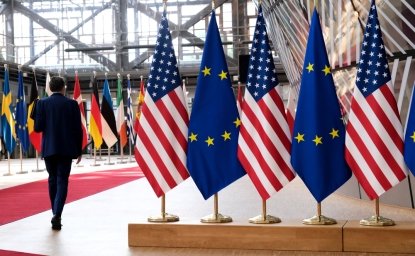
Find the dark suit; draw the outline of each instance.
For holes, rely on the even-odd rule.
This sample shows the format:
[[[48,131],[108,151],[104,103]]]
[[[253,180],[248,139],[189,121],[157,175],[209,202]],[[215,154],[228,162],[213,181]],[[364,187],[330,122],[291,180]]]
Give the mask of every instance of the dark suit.
[[[70,175],[72,159],[75,159],[82,154],[82,138],[81,117],[79,108],[77,102],[67,98],[63,95],[59,93],[54,93],[49,97],[39,100],[36,105],[35,116],[35,123],[34,128],[36,132],[43,132],[42,141],[42,157],[44,158],[46,167],[49,174],[49,193],[53,214],[59,217],[61,216],[67,195],[69,174]]]

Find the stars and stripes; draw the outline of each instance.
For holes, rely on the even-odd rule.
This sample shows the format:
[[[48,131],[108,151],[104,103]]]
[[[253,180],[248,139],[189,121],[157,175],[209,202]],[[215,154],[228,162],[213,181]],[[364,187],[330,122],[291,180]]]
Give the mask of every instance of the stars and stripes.
[[[186,165],[187,135],[188,129],[188,116],[176,59],[166,16],[166,12],[164,12],[159,29],[157,41],[147,85],[146,95],[139,120],[136,139],[135,154],[136,160],[158,197],[162,196],[168,191],[189,177]]]
[[[263,199],[267,199],[295,177],[290,161],[291,135],[285,114],[284,105],[280,95],[277,89],[279,83],[277,78],[271,50],[261,7],[260,5],[258,15],[254,37],[251,52],[248,77],[244,100],[242,107],[240,134],[238,142],[238,157],[242,165],[248,174]]]
[[[361,49],[361,54],[357,69],[356,86],[354,90],[346,132],[346,160],[369,198],[375,199],[394,186],[406,177],[407,173],[403,158],[403,140],[402,127],[394,94],[381,31],[377,15],[376,2],[372,1]]]

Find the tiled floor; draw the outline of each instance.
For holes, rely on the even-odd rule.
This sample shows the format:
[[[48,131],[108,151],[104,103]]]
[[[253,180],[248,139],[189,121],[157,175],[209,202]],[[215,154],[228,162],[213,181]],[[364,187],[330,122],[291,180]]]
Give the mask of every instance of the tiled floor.
[[[237,250],[175,249],[145,248],[128,248],[128,240],[127,225],[160,212],[160,201],[155,195],[145,178],[140,179],[66,205],[63,214],[63,229],[59,232],[52,231],[50,227],[51,212],[47,211],[15,222],[0,226],[0,249],[51,255],[188,255],[350,255],[358,255],[349,253],[332,253],[284,252]],[[268,213],[279,217],[283,220],[299,220],[313,216],[316,210],[316,203],[300,179],[297,178],[268,201]],[[219,193],[219,212],[229,215],[236,220],[245,220],[259,214],[261,210],[261,200],[247,176],[245,176]],[[205,201],[190,178],[166,195],[166,211],[178,215],[184,220],[197,220],[213,211],[213,203],[212,199]],[[372,215],[374,211],[373,203],[345,197],[334,194],[323,201],[322,210],[324,215],[340,220],[352,219],[357,220]],[[26,174],[15,174],[11,176],[3,176],[8,170],[8,162],[4,160],[0,161],[0,189],[31,181],[47,178],[47,172],[31,172],[36,166],[35,159],[23,160],[23,170],[30,171]],[[381,215],[399,221],[415,221],[415,214],[414,210],[381,205]],[[83,167],[73,167],[73,173],[78,173],[135,166],[134,162],[112,165],[103,165],[109,161],[97,161],[102,165],[94,168],[90,165],[94,161],[85,156],[82,162]],[[20,170],[20,160],[11,160],[11,166],[12,174]],[[111,156],[111,162],[119,161],[116,156]],[[39,161],[40,168],[44,167],[43,161]]]

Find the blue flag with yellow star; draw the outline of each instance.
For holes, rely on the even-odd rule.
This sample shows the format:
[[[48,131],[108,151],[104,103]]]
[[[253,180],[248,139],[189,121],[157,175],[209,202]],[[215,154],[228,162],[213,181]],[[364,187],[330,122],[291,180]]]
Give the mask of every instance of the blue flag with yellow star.
[[[404,159],[407,166],[414,175],[415,175],[415,101],[414,103],[415,94],[414,90],[415,88],[415,84],[412,93],[412,98],[411,103],[409,109],[408,119],[407,121],[404,145]]]
[[[29,136],[27,124],[27,108],[25,100],[24,88],[23,83],[23,77],[22,72],[20,69],[18,72],[18,93],[16,101],[16,119],[15,128],[17,137],[19,140],[21,144],[23,151],[26,152],[28,151],[30,143],[29,138]]]
[[[351,176],[351,172],[347,165],[344,157],[345,145],[345,130],[332,76],[320,24],[318,12],[314,10],[307,44],[296,116],[294,124],[294,128],[291,153],[291,162],[294,169],[301,178],[314,197],[319,203],[346,182]]]
[[[230,77],[217,25],[214,11],[212,11],[211,18],[207,33],[193,105],[189,123],[189,128],[187,166],[190,174],[205,199],[206,199],[244,175],[245,173],[237,158],[237,147],[240,121],[235,98],[231,85]]]

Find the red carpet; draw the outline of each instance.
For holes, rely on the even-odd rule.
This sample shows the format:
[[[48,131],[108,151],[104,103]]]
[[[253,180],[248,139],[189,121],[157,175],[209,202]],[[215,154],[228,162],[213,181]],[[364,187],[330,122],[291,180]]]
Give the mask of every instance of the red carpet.
[[[33,182],[21,185],[0,190],[0,226],[50,209],[50,203],[48,193],[48,188],[47,179],[39,181]],[[120,169],[79,174],[70,175],[68,196],[66,202],[69,203],[80,199],[103,191],[143,177],[143,174],[138,167]]]
[[[0,248],[0,256],[41,256],[43,255],[36,254],[26,253],[13,251],[1,250]]]

